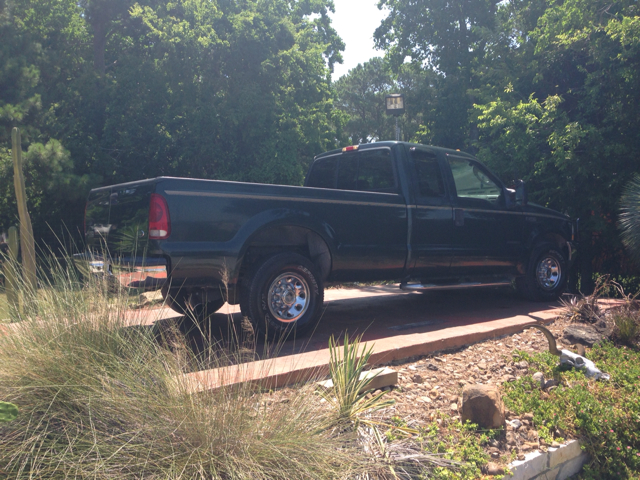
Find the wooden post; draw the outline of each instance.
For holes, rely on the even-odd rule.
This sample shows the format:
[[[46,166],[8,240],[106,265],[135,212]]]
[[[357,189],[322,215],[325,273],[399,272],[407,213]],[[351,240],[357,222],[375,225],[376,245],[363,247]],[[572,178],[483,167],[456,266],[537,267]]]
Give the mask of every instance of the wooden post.
[[[35,245],[31,221],[27,207],[27,197],[26,195],[21,152],[22,152],[20,130],[14,127],[12,131],[12,152],[14,167],[14,181],[20,224],[20,242],[22,254],[22,258],[24,281],[25,286],[35,294],[37,287]]]
[[[16,226],[11,226],[8,231],[9,237],[8,236],[9,255],[4,270],[4,274],[6,282],[5,289],[10,310],[14,314],[17,312],[21,312],[19,300],[18,270],[18,255],[19,251],[18,240],[18,232]]]

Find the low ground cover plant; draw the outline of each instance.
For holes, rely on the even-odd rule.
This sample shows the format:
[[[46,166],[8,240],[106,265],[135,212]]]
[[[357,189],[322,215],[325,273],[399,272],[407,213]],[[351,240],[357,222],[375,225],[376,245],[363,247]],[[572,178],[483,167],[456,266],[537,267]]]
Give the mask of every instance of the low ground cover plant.
[[[505,385],[505,405],[517,414],[533,411],[535,424],[541,438],[547,441],[562,440],[568,436],[580,438],[592,461],[584,469],[584,478],[591,479],[616,478],[637,478],[640,472],[640,354],[637,349],[607,342],[593,347],[588,356],[600,369],[612,375],[610,382],[588,380],[582,372],[558,366],[557,358],[547,353],[531,355],[521,351],[516,353],[516,360],[526,360],[533,367],[544,373],[546,378],[554,378],[559,381],[559,386],[548,393],[540,390],[530,375]]]
[[[0,401],[0,423],[9,422],[16,419],[18,415],[18,408],[14,404],[7,402]]]

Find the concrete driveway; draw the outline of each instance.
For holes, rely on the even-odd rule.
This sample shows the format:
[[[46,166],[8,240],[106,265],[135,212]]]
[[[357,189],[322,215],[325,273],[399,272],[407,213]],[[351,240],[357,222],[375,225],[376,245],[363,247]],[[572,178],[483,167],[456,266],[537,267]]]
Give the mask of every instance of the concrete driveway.
[[[547,321],[557,315],[559,303],[539,303],[520,300],[511,289],[482,289],[463,291],[417,293],[400,291],[397,285],[350,288],[332,288],[326,290],[324,313],[315,331],[303,338],[292,338],[274,345],[265,345],[262,341],[255,344],[255,359],[279,357],[326,349],[331,334],[339,338],[346,332],[352,337],[362,334],[364,342],[375,343],[377,352],[385,344],[392,348],[405,347],[413,342],[422,342],[426,339],[446,339],[449,334],[464,334],[464,341],[468,344],[475,333],[479,334],[476,341],[519,330],[523,325],[537,321]],[[211,317],[207,330],[213,340],[223,344],[231,337],[239,338],[243,336],[241,324],[242,318],[238,307],[225,304],[222,309]],[[168,308],[134,312],[131,322],[147,324],[171,318],[182,322],[182,317]],[[188,335],[194,348],[198,350],[202,343],[201,334],[192,330]]]

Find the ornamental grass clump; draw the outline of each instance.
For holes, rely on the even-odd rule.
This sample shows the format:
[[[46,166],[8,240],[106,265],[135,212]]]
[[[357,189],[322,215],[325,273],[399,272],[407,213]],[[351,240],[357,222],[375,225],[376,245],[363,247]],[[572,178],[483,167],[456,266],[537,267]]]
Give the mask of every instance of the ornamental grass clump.
[[[630,312],[624,312],[620,313],[612,314],[613,321],[616,328],[617,334],[621,342],[632,345],[640,332],[640,325],[638,324],[637,313],[633,314]]]
[[[127,319],[128,294],[125,290],[116,292],[99,277],[92,277],[82,283],[72,269],[51,261],[47,267],[40,270],[40,289],[36,292],[21,290],[24,308],[4,335],[0,335],[0,399],[20,406],[20,415],[11,422],[0,424],[0,477],[15,479],[55,479],[78,478],[107,479],[330,479],[352,477],[361,464],[351,436],[332,436],[324,410],[316,408],[319,400],[310,387],[301,389],[288,403],[271,403],[268,396],[243,384],[193,395],[183,373],[186,365],[197,364],[201,359],[192,355],[182,334],[170,325],[164,327],[133,325]],[[214,352],[207,352],[207,358],[215,358]]]

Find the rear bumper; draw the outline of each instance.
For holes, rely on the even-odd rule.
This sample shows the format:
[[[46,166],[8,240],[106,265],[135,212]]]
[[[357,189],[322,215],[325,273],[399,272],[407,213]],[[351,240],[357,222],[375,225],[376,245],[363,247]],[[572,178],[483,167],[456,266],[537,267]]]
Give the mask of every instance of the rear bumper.
[[[167,281],[167,261],[163,258],[153,257],[149,258],[137,257],[122,257],[114,259],[87,252],[72,256],[76,267],[84,277],[97,276],[108,276],[110,280],[117,282],[123,287],[141,289],[147,291],[159,290]]]

